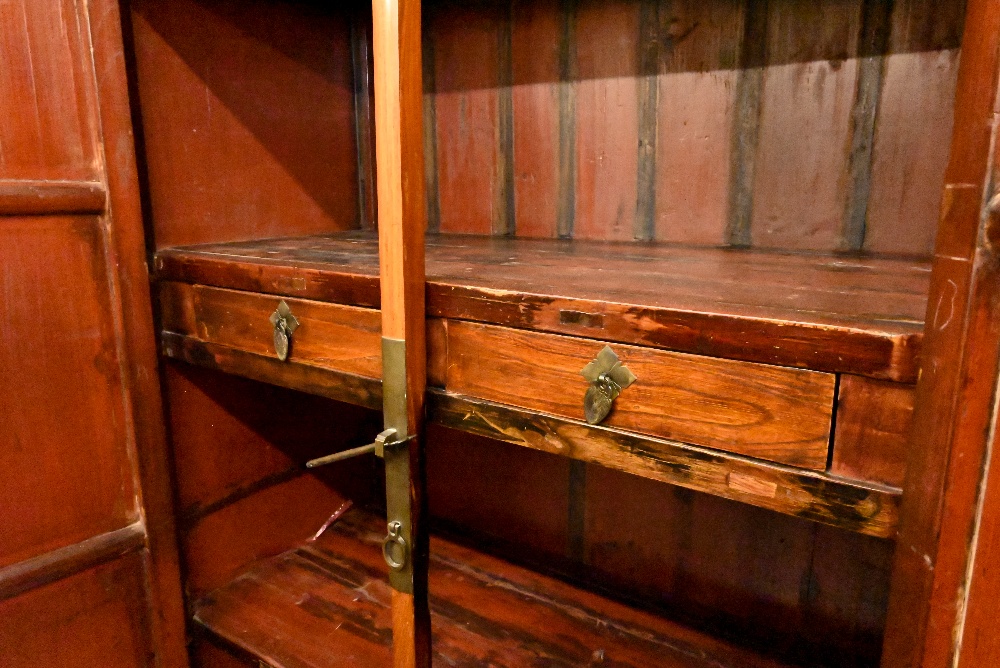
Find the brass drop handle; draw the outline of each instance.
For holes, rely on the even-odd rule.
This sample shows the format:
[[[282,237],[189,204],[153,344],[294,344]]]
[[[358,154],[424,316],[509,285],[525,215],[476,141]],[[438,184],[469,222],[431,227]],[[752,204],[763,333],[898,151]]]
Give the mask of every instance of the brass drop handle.
[[[608,345],[580,373],[590,384],[584,396],[584,413],[586,421],[590,424],[597,424],[603,421],[610,412],[614,401],[623,391],[638,379],[630,370],[621,363],[617,355]]]
[[[297,319],[291,312],[290,308],[283,299],[279,304],[275,312],[273,312],[269,318],[273,328],[273,337],[274,345],[277,356],[280,361],[286,361],[290,350],[291,338],[292,334],[300,325]]]

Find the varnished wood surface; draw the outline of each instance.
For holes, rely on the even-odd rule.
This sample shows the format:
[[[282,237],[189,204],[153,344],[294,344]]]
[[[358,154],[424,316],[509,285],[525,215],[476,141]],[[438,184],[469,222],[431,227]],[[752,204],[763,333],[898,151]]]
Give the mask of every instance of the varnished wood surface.
[[[415,437],[401,454],[386,453],[386,504],[390,521],[399,521],[406,544],[406,584],[396,580],[392,596],[392,665],[396,668],[429,668],[431,663],[431,640],[427,585],[428,536],[426,522],[425,463],[422,439],[427,370],[425,253],[426,211],[423,142],[423,112],[421,0],[377,0],[373,1],[373,43],[378,227],[378,270],[381,277],[381,333],[386,346],[403,346],[403,358],[397,365],[383,364],[384,427],[394,429],[399,437]],[[389,485],[391,467],[404,467],[406,483]]]
[[[436,392],[428,415],[431,422],[607,466],[788,513],[879,536],[891,535],[895,521],[897,490],[818,474],[792,468],[769,465],[757,460],[603,427],[591,427],[579,421],[484,401]],[[197,339],[166,333],[162,336],[164,353],[171,358],[273,384],[374,408],[381,407],[381,388],[379,382],[310,366],[278,362],[273,358],[209,344]],[[724,451],[733,449],[733,443],[722,443]],[[692,476],[690,468],[697,467],[701,473]],[[480,419],[477,410],[492,416]],[[546,441],[545,434],[556,440]]]
[[[305,461],[370,441],[381,428],[381,413],[189,365],[166,362],[165,388],[172,396],[170,423],[178,532],[183,552],[188,596],[196,597],[220,586],[254,560],[282,552],[315,533],[346,499],[369,504],[381,497],[377,473],[381,464],[373,455],[306,472]],[[380,408],[380,399],[372,403]]]
[[[615,344],[617,357],[639,379],[619,395],[602,425],[718,449],[799,467],[820,470],[826,469],[833,411],[835,377],[831,374],[753,364]],[[583,399],[588,385],[579,372],[603,349],[604,342],[456,321],[446,321],[447,341],[443,351],[432,350],[432,356],[443,356],[446,370],[443,386],[448,392],[577,420],[584,420]]]
[[[0,180],[0,215],[23,214],[102,213],[106,207],[107,194],[104,185],[97,181],[42,181]]]
[[[0,601],[12,598],[30,590],[101,565],[130,553],[139,551],[145,546],[146,528],[138,522],[121,529],[98,535],[75,544],[0,569]]]
[[[0,16],[0,204],[0,289],[2,305],[0,420],[3,425],[5,527],[0,527],[4,586],[0,640],[0,662],[7,666],[56,665],[141,666],[154,657],[163,668],[185,667],[184,618],[172,517],[148,280],[118,1],[104,0],[83,3],[50,0],[5,3]]]
[[[997,210],[986,203],[996,184],[996,96],[1000,79],[1000,59],[996,47],[1000,34],[1000,7],[993,2],[968,1],[956,97],[954,129],[945,182],[928,305],[926,348],[916,393],[913,436],[910,446],[882,664],[884,668],[911,666],[938,668],[956,665],[956,630],[960,630],[979,514],[979,502],[988,471],[990,431],[996,423],[996,389],[1000,363],[997,346],[1000,330],[998,313],[1000,264],[988,230],[996,230]]]
[[[41,1],[17,0],[6,5],[0,19],[4,28],[0,33],[0,54],[5,65],[0,72],[0,89],[4,92],[0,101],[0,183],[7,180],[91,182],[102,180],[104,163],[98,119],[91,37],[87,17],[88,11],[70,0]],[[29,213],[7,209],[6,213]]]
[[[849,481],[823,474],[763,463],[746,458],[666,440],[634,435],[586,423],[508,407],[487,401],[474,400],[433,390],[429,402],[429,420],[434,423],[530,448],[585,461],[781,512],[871,535],[885,537],[893,535],[898,515],[899,491],[892,488]]]
[[[703,666],[778,667],[777,663],[650,614],[609,600],[445,540],[435,539],[431,545],[430,578],[435,665],[492,666],[515,668],[543,665],[563,667],[608,664],[637,667],[691,668]],[[316,540],[252,567],[231,583],[203,598],[195,606],[195,620],[214,635],[277,668],[310,668],[388,664],[391,638],[390,605],[392,591],[385,582],[386,567],[380,556],[381,520],[360,511],[352,511]]]
[[[866,480],[899,488],[903,485],[906,466],[907,453],[913,419],[914,386],[845,375],[840,378],[835,434],[830,469],[831,473],[854,479]]]
[[[917,259],[777,253],[670,246],[571,242],[443,235],[428,237],[428,315],[473,320],[738,359],[905,381],[915,380],[930,265]],[[159,278],[372,307],[379,305],[375,239],[360,233],[343,234],[181,248],[159,252],[155,266]]]
[[[211,344],[233,348],[258,356],[277,358],[273,338],[273,326],[269,319],[281,301],[285,301],[300,325],[290,337],[288,362],[313,366],[372,379],[380,379],[382,372],[380,322],[380,313],[374,310],[295,299],[281,300],[272,296],[170,282],[160,284],[161,323],[164,331],[192,337]]]
[[[146,588],[143,558],[137,554],[132,554],[0,602],[0,663],[6,668],[36,668],[40,666],[100,666],[108,668],[146,668],[151,662],[149,616],[146,600],[136,594]]]
[[[114,315],[118,307],[108,271],[109,263],[102,222],[94,216],[25,216],[0,218],[0,283],[4,295],[0,318],[0,362],[4,389],[0,394],[0,443],[4,452],[6,479],[0,490],[0,504],[9,510],[0,516],[0,568],[132,524],[139,519],[138,488],[128,447],[131,438],[122,376],[123,362]]]
[[[880,656],[893,548],[893,542],[609,468],[466,432],[431,425],[428,444],[428,492],[434,524],[440,531],[480,546],[492,553],[537,570],[556,569],[578,582],[674,611],[696,626],[724,638],[774,653],[794,665],[830,668],[853,668],[876,665]]]
[[[522,236],[662,241],[826,250],[890,251],[928,255],[932,250],[952,116],[964,3],[923,0],[874,1],[851,0],[823,7],[786,0],[768,2],[621,0],[615,3],[542,1],[463,4],[426,0],[426,150],[435,169],[428,180],[432,228],[443,231]]]
[[[155,247],[357,228],[360,223],[358,160],[349,8],[261,0],[247,7],[219,1],[180,0],[168,3],[139,0],[128,4],[134,63],[134,104],[140,116],[136,129],[143,163],[151,241]]]
[[[163,354],[170,358],[264,382],[370,408],[380,408],[382,399],[381,381],[321,367],[283,363],[272,355],[261,355],[203,341],[199,339],[166,332],[161,337]]]

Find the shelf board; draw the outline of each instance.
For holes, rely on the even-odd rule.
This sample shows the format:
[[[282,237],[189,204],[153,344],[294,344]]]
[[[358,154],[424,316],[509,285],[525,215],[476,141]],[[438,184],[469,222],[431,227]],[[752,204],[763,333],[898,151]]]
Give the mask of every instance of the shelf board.
[[[610,665],[625,667],[700,668],[735,666],[751,668],[777,668],[782,664],[675,623],[443,539],[432,538],[429,578],[435,665],[500,666],[504,667]],[[275,557],[258,562],[228,584],[194,603],[194,619],[203,629],[239,653],[277,668],[331,668],[343,666],[389,666],[391,649],[391,595],[380,547],[385,528],[383,519],[361,510],[350,510],[317,539]]]
[[[596,464],[609,468],[845,529],[882,538],[893,537],[898,520],[901,489],[852,480],[668,440],[655,438],[453,394],[432,388],[428,394],[428,420],[436,424],[525,447]]]
[[[910,382],[915,381],[930,274],[930,261],[923,259],[689,247],[660,244],[595,242],[455,235],[429,235],[427,248],[428,314],[728,358]],[[379,304],[377,238],[359,231],[338,234],[205,245],[160,251],[155,258],[156,276],[161,279],[377,308]]]

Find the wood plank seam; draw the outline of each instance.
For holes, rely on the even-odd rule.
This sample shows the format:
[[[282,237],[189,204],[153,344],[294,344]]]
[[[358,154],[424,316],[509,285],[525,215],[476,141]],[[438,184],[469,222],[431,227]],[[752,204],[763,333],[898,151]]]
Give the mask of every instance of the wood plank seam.
[[[856,84],[854,105],[851,116],[851,143],[848,159],[848,170],[850,182],[847,194],[841,234],[841,251],[859,251],[863,248],[866,232],[868,205],[871,192],[875,136],[884,74],[884,64],[890,36],[890,25],[894,0],[864,0],[859,38],[859,69]]]
[[[754,169],[760,128],[761,98],[767,54],[768,1],[764,0],[758,1],[746,0],[744,7],[744,16],[735,99],[736,111],[732,128],[729,197],[729,208],[725,244],[737,247],[748,247],[752,245],[751,226],[753,211]]]
[[[368,16],[357,7],[351,14],[350,35],[354,88],[355,110],[354,114],[358,169],[359,228],[373,230],[377,229],[377,212],[374,155],[373,126],[374,121],[371,100],[371,87],[370,68],[371,62],[370,43],[367,33]]]
[[[638,141],[637,198],[633,235],[636,240],[651,241],[655,235],[655,219],[657,202],[656,191],[656,169],[659,91],[658,71],[661,54],[660,7],[658,0],[641,0],[638,42],[640,71],[637,84]]]
[[[423,30],[422,35],[423,116],[423,148],[425,168],[425,180],[427,195],[427,232],[436,232],[440,230],[441,216],[440,190],[438,168],[438,154],[436,98],[436,65],[434,36],[431,30]],[[433,7],[426,7],[425,12],[428,17],[433,11]],[[431,26],[434,21],[428,21]]]
[[[576,91],[575,87],[576,67],[576,10],[577,0],[561,0],[560,9],[562,24],[562,32],[559,45],[559,63],[560,75],[558,100],[559,120],[559,186],[557,232],[558,238],[573,238],[576,200]]]
[[[513,0],[509,1],[497,27],[498,75],[496,141],[498,152],[495,167],[494,184],[494,198],[492,232],[493,236],[513,236],[516,230],[515,225],[516,211],[515,207],[514,150],[513,69],[512,37],[513,27]]]

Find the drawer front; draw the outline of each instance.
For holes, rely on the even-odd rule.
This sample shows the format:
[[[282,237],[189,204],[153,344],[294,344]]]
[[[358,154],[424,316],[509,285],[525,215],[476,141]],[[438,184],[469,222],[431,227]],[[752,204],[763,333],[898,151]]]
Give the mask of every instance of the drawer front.
[[[603,425],[815,470],[826,469],[830,439],[835,387],[834,374],[748,363],[458,321],[446,321],[441,333],[431,336],[431,347],[448,358],[431,377],[451,392],[583,421],[583,401],[588,385],[579,372],[608,344],[639,380],[621,392]]]
[[[160,300],[164,330],[194,338],[209,343],[277,359],[271,315],[282,301],[286,302],[299,324],[292,335],[287,363],[312,366],[374,379],[381,379],[381,320],[379,311],[333,304],[173,282],[160,283]]]

